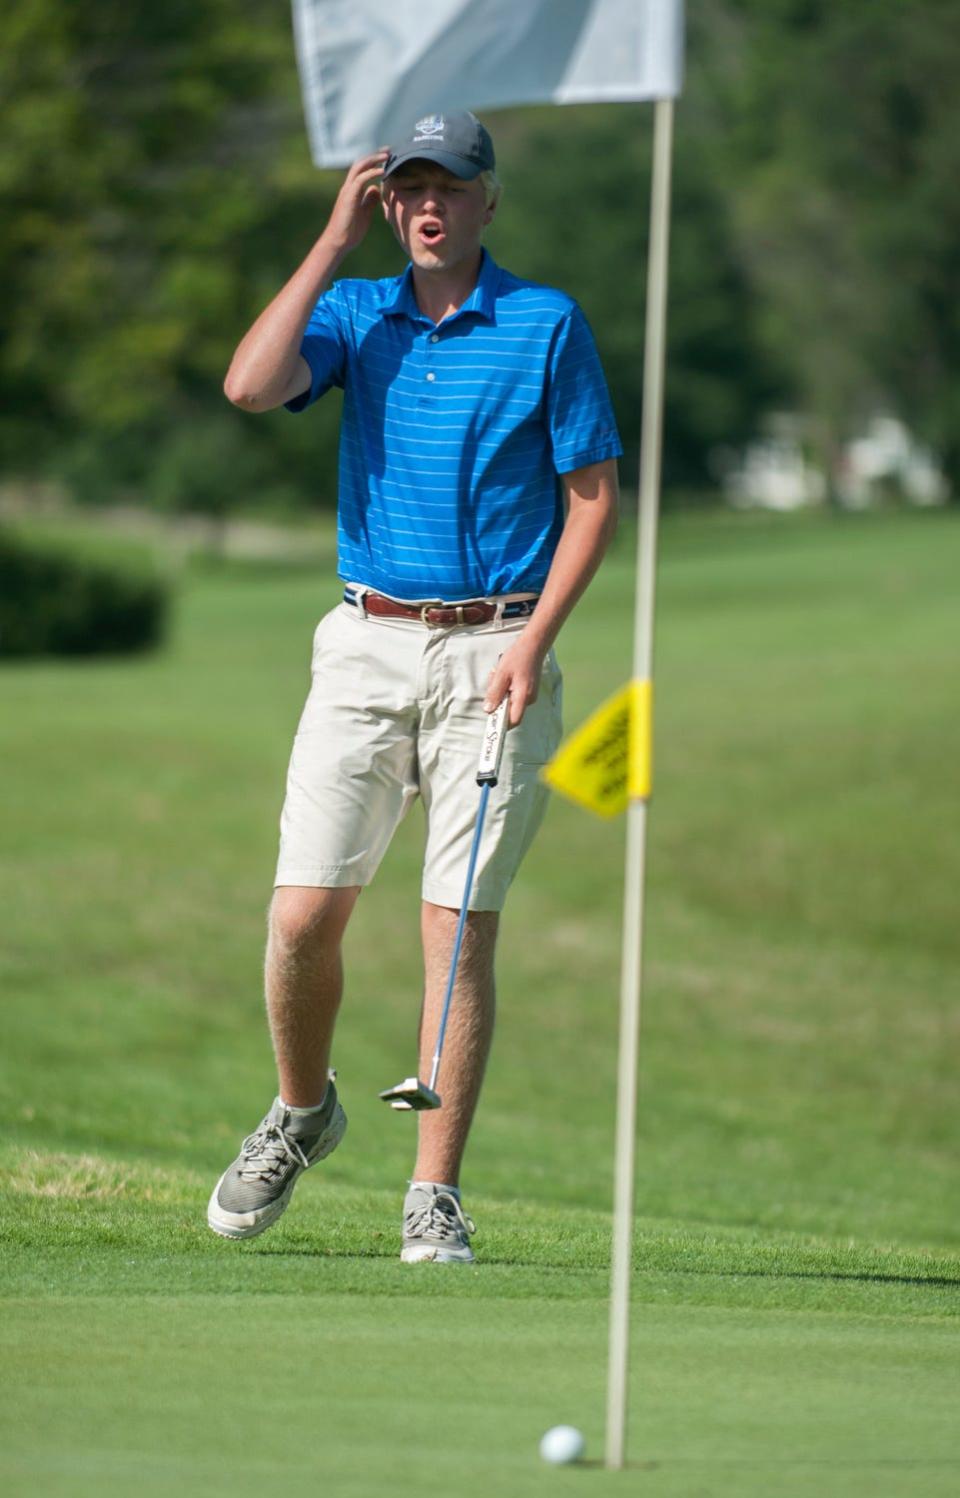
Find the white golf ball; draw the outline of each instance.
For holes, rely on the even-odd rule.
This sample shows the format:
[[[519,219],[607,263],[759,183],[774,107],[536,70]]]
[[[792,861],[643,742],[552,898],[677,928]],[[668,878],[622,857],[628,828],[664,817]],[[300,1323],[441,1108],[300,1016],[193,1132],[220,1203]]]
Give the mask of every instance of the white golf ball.
[[[556,1465],[570,1464],[577,1461],[583,1456],[586,1444],[583,1434],[575,1427],[568,1425],[558,1425],[548,1430],[542,1437],[539,1448],[541,1457],[547,1462]]]

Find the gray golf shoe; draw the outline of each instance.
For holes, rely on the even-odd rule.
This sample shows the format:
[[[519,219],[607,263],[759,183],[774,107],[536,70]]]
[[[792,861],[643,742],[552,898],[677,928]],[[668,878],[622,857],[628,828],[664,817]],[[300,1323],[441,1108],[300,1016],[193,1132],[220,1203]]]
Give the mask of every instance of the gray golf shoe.
[[[240,1154],[218,1181],[208,1204],[207,1219],[210,1229],[229,1239],[249,1239],[271,1226],[285,1211],[299,1175],[334,1151],[345,1133],[347,1121],[331,1078],[322,1112],[305,1117],[293,1114],[277,1099],[257,1130],[243,1141]]]
[[[475,1224],[464,1212],[456,1196],[441,1186],[431,1183],[420,1183],[409,1188],[404,1202],[403,1242],[401,1258],[404,1263],[429,1262],[448,1262],[471,1263],[475,1260],[468,1237],[476,1232]]]

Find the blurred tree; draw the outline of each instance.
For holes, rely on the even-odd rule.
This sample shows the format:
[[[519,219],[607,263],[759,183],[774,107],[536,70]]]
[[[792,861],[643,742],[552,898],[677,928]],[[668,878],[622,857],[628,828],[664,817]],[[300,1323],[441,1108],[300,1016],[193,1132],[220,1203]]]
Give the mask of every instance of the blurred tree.
[[[960,137],[960,31],[954,0],[872,0],[870,5],[812,0],[708,0],[705,28],[726,62],[714,70],[713,87],[724,180],[730,184],[740,255],[763,311],[759,328],[765,345],[791,368],[799,407],[816,417],[826,456],[867,412],[883,405],[904,418],[937,452],[960,499],[960,201],[956,192],[957,142]]]
[[[288,14],[266,12],[246,0],[175,0],[160,9],[142,0],[77,7],[64,0],[15,3],[0,74],[8,105],[0,173],[9,209],[0,241],[0,264],[10,296],[11,320],[0,368],[4,397],[0,431],[6,471],[60,477],[82,498],[107,499],[130,493],[165,506],[218,512],[241,503],[332,502],[339,400],[332,396],[296,423],[281,413],[252,419],[226,405],[220,386],[232,349],[253,318],[295,268],[324,221],[341,178],[309,163]],[[648,209],[649,109],[621,108],[513,111],[498,116],[496,132],[506,196],[490,248],[516,271],[566,287],[582,300],[600,340],[633,469],[640,403],[644,241]],[[733,257],[725,203],[690,141],[681,144],[674,237],[667,475],[673,482],[704,484],[709,447],[748,435],[766,382],[752,334],[749,291]],[[378,225],[346,269],[346,274],[395,274],[403,262],[384,225]]]
[[[129,493],[166,506],[217,512],[241,504],[333,503],[339,399],[330,396],[303,419],[243,416],[224,400],[221,380],[239,337],[300,261],[325,220],[341,177],[310,165],[288,13],[240,0],[126,0],[81,7],[64,0],[11,0],[0,63],[6,127],[0,142],[0,183],[5,199],[0,255],[9,311],[0,362],[0,441],[5,474],[59,476],[81,497],[104,500]],[[840,0],[703,0],[690,10],[688,84],[677,115],[664,474],[668,485],[698,489],[708,482],[711,450],[747,440],[766,408],[787,404],[814,416],[827,455],[866,410],[882,403],[904,417],[941,455],[960,496],[960,202],[954,189],[960,41],[953,0]],[[580,299],[599,339],[634,477],[640,398],[651,111],[634,105],[504,111],[493,120],[505,195],[489,241],[493,254],[519,273],[563,286]],[[382,223],[345,268],[348,275],[393,274],[403,262]]]
[[[0,175],[8,207],[0,254],[12,314],[0,368],[4,398],[0,432],[6,469],[60,475],[84,498],[109,498],[127,490],[188,508],[221,507],[247,497],[254,482],[269,502],[276,465],[264,461],[262,434],[227,405],[220,391],[227,358],[240,333],[291,266],[295,231],[304,250],[326,211],[303,146],[287,16],[267,24],[251,0],[174,0],[160,8],[140,0],[106,0],[94,7],[75,7],[63,0],[16,5],[0,63],[7,126],[0,144]],[[307,481],[307,456],[294,443],[292,460]],[[290,486],[282,472],[275,481],[285,497]]]
[[[653,111],[639,106],[580,106],[512,111],[497,118],[496,141],[505,197],[488,239],[495,256],[516,273],[563,287],[580,301],[597,335],[625,446],[624,472],[629,483],[636,480],[641,403],[643,336]],[[773,362],[758,345],[749,289],[737,263],[724,199],[703,159],[698,140],[686,130],[678,110],[672,211],[663,477],[668,488],[702,490],[710,485],[709,457],[714,446],[745,441],[755,431],[759,413],[785,388]]]

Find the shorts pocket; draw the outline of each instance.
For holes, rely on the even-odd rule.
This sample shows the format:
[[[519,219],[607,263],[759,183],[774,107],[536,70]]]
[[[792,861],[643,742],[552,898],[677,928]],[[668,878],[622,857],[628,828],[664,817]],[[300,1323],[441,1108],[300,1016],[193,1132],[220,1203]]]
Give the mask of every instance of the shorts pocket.
[[[537,772],[553,757],[562,736],[562,680],[557,673],[552,679],[544,678],[537,700],[527,708],[519,726],[508,733],[504,757],[505,770],[509,776],[512,766]]]
[[[336,608],[326,614],[318,623],[313,633],[311,653],[311,670],[316,673],[322,653],[329,640],[337,613]]]

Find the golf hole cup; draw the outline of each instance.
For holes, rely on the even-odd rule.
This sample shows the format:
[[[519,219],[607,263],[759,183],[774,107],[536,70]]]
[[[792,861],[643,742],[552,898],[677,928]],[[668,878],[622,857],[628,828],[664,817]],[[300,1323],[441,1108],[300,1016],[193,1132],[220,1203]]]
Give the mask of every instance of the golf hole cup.
[[[548,1430],[541,1439],[539,1450],[543,1460],[554,1465],[563,1465],[575,1463],[583,1457],[585,1450],[585,1440],[578,1428],[568,1425],[558,1425]]]

